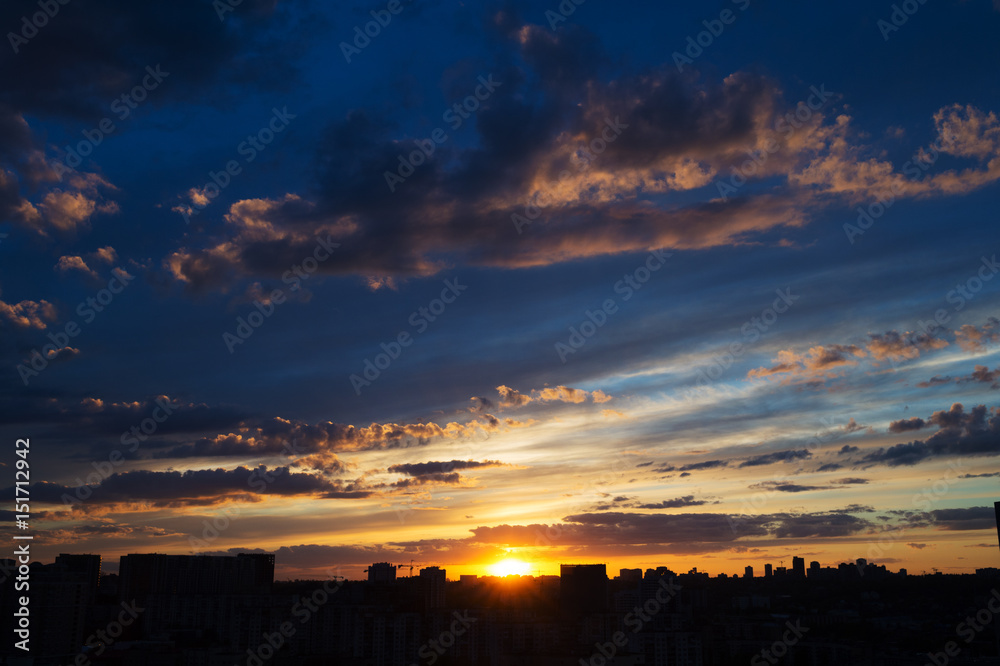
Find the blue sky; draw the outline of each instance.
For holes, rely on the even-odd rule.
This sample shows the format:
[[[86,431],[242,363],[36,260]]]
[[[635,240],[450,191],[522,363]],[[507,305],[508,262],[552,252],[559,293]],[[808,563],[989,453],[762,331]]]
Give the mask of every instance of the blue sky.
[[[820,8],[742,0],[676,8],[651,3],[343,4],[244,1],[229,12],[203,0],[123,10],[108,3],[53,5],[10,3],[0,13],[8,42],[0,56],[0,415],[5,442],[32,437],[33,524],[55,552],[165,552],[276,550],[285,575],[321,570],[330,560],[356,572],[377,559],[443,564],[457,574],[515,556],[548,573],[561,560],[734,572],[796,554],[830,564],[866,556],[895,568],[968,570],[995,562],[991,503],[996,499],[1000,442],[995,210],[1000,166],[997,7],[985,1],[889,5],[851,2]],[[125,433],[146,423],[140,446],[124,444]],[[535,535],[555,526],[561,538],[541,545]],[[212,521],[227,527],[204,539]]]

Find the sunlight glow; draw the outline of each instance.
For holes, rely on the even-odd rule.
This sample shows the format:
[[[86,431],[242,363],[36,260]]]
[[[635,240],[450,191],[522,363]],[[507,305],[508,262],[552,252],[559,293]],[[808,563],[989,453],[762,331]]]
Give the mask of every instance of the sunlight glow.
[[[527,575],[530,571],[530,565],[524,561],[514,558],[506,558],[488,567],[491,574],[496,576]]]

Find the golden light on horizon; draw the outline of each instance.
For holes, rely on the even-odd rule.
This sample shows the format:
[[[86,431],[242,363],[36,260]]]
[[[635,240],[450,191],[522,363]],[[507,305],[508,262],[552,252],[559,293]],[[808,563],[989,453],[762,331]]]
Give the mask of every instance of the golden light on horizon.
[[[527,575],[530,571],[531,565],[519,559],[508,557],[488,567],[489,572],[493,575],[501,577],[515,575]]]

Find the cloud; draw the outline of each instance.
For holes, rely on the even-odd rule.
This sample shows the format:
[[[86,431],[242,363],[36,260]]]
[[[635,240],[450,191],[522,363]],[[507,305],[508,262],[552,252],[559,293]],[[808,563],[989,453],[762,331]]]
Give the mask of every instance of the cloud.
[[[1000,367],[990,371],[987,366],[979,365],[975,365],[972,373],[967,376],[953,378],[949,376],[944,377],[938,376],[934,376],[930,380],[916,384],[918,387],[925,388],[954,382],[959,384],[970,383],[981,383],[990,384],[990,388],[995,389],[1000,389]]]
[[[55,267],[58,271],[65,273],[71,270],[79,271],[96,280],[99,277],[95,271],[90,268],[81,256],[61,256]]]
[[[290,443],[294,443],[296,451],[306,455],[315,453],[390,449],[425,445],[435,439],[458,439],[484,432],[497,432],[529,424],[509,419],[500,420],[488,414],[481,418],[462,423],[452,422],[442,426],[436,423],[397,424],[393,423],[380,424],[374,423],[366,427],[328,422],[310,424],[278,418],[267,419],[256,425],[247,425],[234,432],[220,434],[171,447],[156,453],[155,458],[181,458],[215,456],[261,456],[282,454]]]
[[[890,466],[913,465],[928,459],[949,456],[995,456],[1000,454],[996,444],[1000,431],[1000,415],[996,411],[988,412],[984,404],[977,406],[966,413],[962,404],[956,403],[947,411],[935,411],[926,423],[940,427],[938,431],[925,440],[916,440],[873,451],[861,458],[860,462],[871,464],[885,464]]]
[[[781,374],[803,377],[813,380],[837,375],[841,368],[859,365],[856,359],[865,357],[865,351],[855,345],[837,345],[813,346],[804,354],[799,354],[791,350],[781,350],[774,360],[775,365],[751,370],[747,376],[750,380]]]
[[[906,332],[901,334],[893,329],[883,333],[869,333],[870,340],[867,346],[868,351],[874,359],[881,361],[888,360],[911,360],[917,358],[923,353],[944,348],[949,345],[947,341],[921,333]]]
[[[207,247],[185,247],[170,255],[164,264],[174,279],[193,289],[230,290],[237,281],[279,275],[289,266],[289,255],[302,256],[301,229],[333,234],[342,245],[336,260],[320,265],[321,273],[384,279],[432,275],[453,264],[511,269],[557,264],[587,258],[664,249],[699,249],[748,244],[805,225],[819,210],[861,199],[870,201],[891,185],[902,185],[901,198],[963,193],[995,181],[992,115],[973,107],[945,107],[929,120],[939,133],[961,135],[953,154],[978,164],[961,172],[944,172],[914,184],[881,158],[881,147],[866,145],[866,135],[853,129],[851,118],[836,109],[840,95],[826,91],[827,110],[815,111],[791,133],[781,132],[785,114],[803,107],[786,99],[779,83],[754,71],[734,71],[718,82],[679,72],[668,64],[643,69],[613,68],[600,57],[596,39],[580,27],[553,32],[538,25],[515,25],[513,14],[505,13],[496,61],[488,66],[499,86],[477,111],[472,140],[448,143],[403,182],[390,180],[418,136],[400,136],[400,124],[388,113],[354,109],[316,134],[313,187],[271,198],[238,201],[228,209],[224,232]],[[774,143],[779,146],[751,179],[775,181],[766,188],[749,188],[732,197],[720,197],[717,183],[751,151]],[[854,363],[850,352],[829,348],[807,361],[827,370]],[[247,209],[253,210],[253,225],[246,224]],[[249,233],[266,227],[267,234]]]
[[[362,498],[372,494],[372,490],[354,482],[332,481],[320,475],[290,471],[288,466],[272,468],[262,465],[252,469],[242,466],[229,470],[223,468],[185,471],[162,471],[136,470],[112,474],[96,486],[90,486],[78,496],[76,488],[48,482],[36,482],[30,489],[36,501],[53,504],[63,504],[66,496],[73,498],[83,497],[86,501],[75,505],[84,510],[101,505],[135,506],[142,505],[159,508],[176,508],[188,506],[206,506],[228,501],[259,501],[259,495],[290,496],[313,496],[319,498]]]
[[[773,360],[773,365],[749,370],[747,379],[757,379],[781,375],[786,383],[793,381],[814,383],[842,375],[845,369],[858,366],[861,358],[874,362],[889,361],[893,363],[918,358],[921,354],[948,347],[948,341],[921,333],[890,331],[869,334],[865,345],[848,344],[815,345],[803,354],[792,350],[781,350]],[[855,424],[857,430],[865,428]]]
[[[0,300],[0,317],[16,327],[25,328],[32,328],[44,330],[47,326],[47,321],[52,323],[56,318],[56,310],[54,305],[44,300],[36,301],[24,300],[12,305]]]
[[[917,417],[907,419],[903,419],[891,422],[888,429],[889,433],[899,433],[923,429],[929,425],[924,419]]]
[[[219,84],[220,75],[242,84],[240,90],[284,87],[297,73],[293,56],[301,46],[277,37],[284,30],[301,30],[305,40],[326,23],[305,4],[247,0],[220,21],[213,8],[195,0],[180,0],[168,6],[139,4],[122,6],[108,0],[95,0],[84,13],[71,7],[62,9],[70,15],[51,20],[30,43],[15,51],[9,48],[0,57],[5,83],[0,100],[36,115],[86,119],[89,123],[107,113],[107,104],[142,81],[146,66],[162,65],[166,80],[146,104],[161,104],[171,100],[222,102],[238,94],[229,86]],[[25,8],[7,3],[0,10],[0,23],[17,26]],[[284,62],[281,68],[268,67],[275,62]]]
[[[657,509],[680,508],[690,506],[700,506],[710,503],[706,500],[695,499],[694,495],[689,495],[653,503],[645,503],[629,505],[634,508],[643,509],[648,509],[652,510]]]
[[[776,491],[778,492],[795,493],[829,489],[830,486],[803,485],[799,484],[775,481],[766,481],[749,486],[751,488]]]
[[[785,462],[791,462],[810,458],[812,455],[810,451],[804,449],[800,450],[790,450],[755,456],[740,463],[739,468],[768,465]]]
[[[972,353],[978,353],[986,350],[988,346],[1000,340],[1000,320],[994,317],[989,317],[986,323],[980,327],[969,325],[963,325],[956,333],[956,342],[963,350]]]
[[[534,389],[528,394],[524,394],[512,388],[502,385],[497,387],[501,406],[514,408],[524,406],[532,403],[559,402],[577,404],[584,403],[589,397],[596,405],[608,402],[614,398],[600,390],[589,392],[560,385],[554,388]]]
[[[709,469],[715,469],[728,466],[728,460],[711,460],[683,465],[676,470],[683,472],[697,471]],[[661,471],[674,471],[674,468],[670,467],[669,468],[665,468]]]
[[[934,510],[930,512],[935,524],[941,529],[949,531],[991,530],[996,529],[996,521],[994,507],[976,507]]]
[[[388,472],[402,474],[413,477],[417,477],[450,473],[455,470],[477,469],[508,466],[500,461],[451,460],[453,461],[434,461],[422,463],[412,463],[392,465],[388,468]]]

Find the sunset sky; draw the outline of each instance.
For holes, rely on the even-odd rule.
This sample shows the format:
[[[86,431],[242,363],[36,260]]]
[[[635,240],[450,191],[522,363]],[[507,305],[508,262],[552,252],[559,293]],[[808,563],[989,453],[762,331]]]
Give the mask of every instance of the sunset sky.
[[[112,571],[120,554],[276,552],[277,577],[318,577],[333,567],[356,579],[371,562],[446,566],[449,576],[518,570],[557,572],[560,561],[728,573],[802,557],[830,566],[864,557],[895,570],[965,572],[1000,562],[992,503],[1000,498],[1000,118],[1000,2],[985,0],[914,3],[844,1],[817,7],[749,0],[689,4],[580,2],[387,2],[345,3],[203,0],[135,4],[75,0],[44,15],[37,2],[10,2],[0,12],[0,354],[2,534],[14,533],[14,440],[30,437],[31,521],[36,560],[65,552],[101,554]]]

